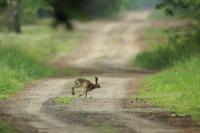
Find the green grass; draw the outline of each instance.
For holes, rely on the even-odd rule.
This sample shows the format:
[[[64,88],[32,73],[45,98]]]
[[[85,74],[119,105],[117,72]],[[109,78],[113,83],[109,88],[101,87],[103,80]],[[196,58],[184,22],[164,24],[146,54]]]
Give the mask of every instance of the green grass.
[[[200,120],[200,68],[200,56],[196,56],[186,60],[187,61],[175,63],[174,66],[160,73],[151,76],[146,78],[144,82],[143,89],[142,91],[138,93],[137,97],[141,99],[143,99],[152,103],[159,106],[163,107],[169,111],[173,112],[177,112],[179,114],[183,114],[191,116],[195,119],[196,119]]]
[[[74,97],[60,96],[61,97],[57,97],[55,100],[56,104],[67,105],[67,104],[71,104],[75,98]]]
[[[152,28],[148,28],[144,29],[140,36],[140,37],[143,41],[144,39],[145,47],[149,49],[153,49],[161,45],[161,46],[166,44],[167,43],[169,39],[168,38],[168,28],[162,27],[150,27]],[[161,42],[163,43],[160,43]]]
[[[15,49],[7,48],[0,48],[0,94],[0,100],[5,99],[14,94],[23,88],[26,84],[27,83],[32,80],[54,75],[56,71],[52,68],[47,66],[47,65],[42,64],[39,62],[29,57],[27,57]]]
[[[94,124],[93,122],[92,127],[95,127],[99,132],[104,133],[119,133],[119,130],[115,128],[109,124],[107,125],[103,125],[95,123]]]
[[[144,42],[145,51],[139,54],[131,60],[131,64],[144,68],[155,69],[159,69],[164,67],[167,66],[168,62],[166,62],[166,58],[170,58],[168,56],[168,46],[167,44],[169,41],[167,30],[167,28],[161,27],[154,27],[152,28],[146,28],[141,34],[141,38]]]
[[[0,133],[16,133],[16,131],[12,128],[8,126],[1,120],[0,121]]]
[[[6,47],[10,47],[16,49],[22,53],[24,53],[32,58],[39,60],[43,60],[47,58],[52,55],[52,58],[56,58],[54,56],[59,53],[60,55],[69,52],[73,47],[73,46],[79,42],[79,38],[83,35],[81,32],[77,31],[71,32],[67,32],[64,30],[60,29],[54,30],[47,26],[39,25],[33,25],[31,26],[24,26],[22,27],[23,33],[19,35],[18,34],[10,33],[0,33],[0,46]]]
[[[149,19],[152,20],[164,20],[162,19],[166,20],[172,18],[172,17],[166,15],[164,11],[162,10],[157,10],[159,9],[155,10],[157,9],[153,10],[151,14],[149,15]]]
[[[64,54],[69,53],[72,49],[76,43],[78,43],[82,35],[83,34],[77,31],[71,32],[67,32],[63,30],[59,29],[57,30],[53,30],[49,27],[41,25],[36,26],[22,26],[23,33],[18,35],[13,33],[0,33],[0,92],[0,100],[6,99],[12,96],[25,87],[30,81],[57,75],[62,73],[58,70],[44,63],[50,60],[52,61]],[[65,74],[70,74],[71,70],[66,70],[61,72]]]

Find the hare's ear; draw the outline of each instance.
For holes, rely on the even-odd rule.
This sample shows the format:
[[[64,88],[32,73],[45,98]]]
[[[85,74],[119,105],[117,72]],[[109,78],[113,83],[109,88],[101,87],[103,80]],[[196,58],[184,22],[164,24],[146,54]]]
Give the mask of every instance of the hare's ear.
[[[98,79],[98,77],[95,77],[95,81],[97,85]]]

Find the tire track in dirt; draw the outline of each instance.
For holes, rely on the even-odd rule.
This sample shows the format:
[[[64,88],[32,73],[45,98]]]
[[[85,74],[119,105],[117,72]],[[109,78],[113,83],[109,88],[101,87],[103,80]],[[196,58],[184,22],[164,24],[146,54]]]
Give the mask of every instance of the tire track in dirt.
[[[63,87],[67,82],[67,80],[61,79],[50,79],[41,82],[29,88],[24,92],[23,97],[11,99],[10,103],[8,105],[6,111],[5,109],[5,113],[13,116],[18,117],[26,118],[27,121],[30,126],[38,130],[37,131],[37,132],[42,133],[47,133],[45,132],[52,133],[77,133],[81,132],[86,133],[95,133],[97,132],[93,129],[81,126],[82,125],[77,125],[74,129],[74,125],[66,124],[63,122],[59,120],[54,118],[47,114],[41,111],[44,102],[48,100],[48,99],[59,95],[62,91]],[[28,131],[23,131],[23,129],[20,130],[23,132],[27,132]]]
[[[99,89],[89,92],[88,97],[92,97],[91,99],[77,98],[72,104],[63,106],[59,106],[54,103],[54,98],[47,101],[44,105],[43,110],[49,114],[54,116],[54,118],[62,119],[67,125],[72,123],[75,127],[79,124],[88,127],[93,127],[93,123],[97,123],[103,127],[109,125],[117,130],[117,131],[125,133],[175,133],[179,130],[167,125],[166,124],[153,121],[137,116],[134,112],[130,112],[122,106],[126,103],[125,102],[130,95],[133,94],[136,88],[131,88],[133,89],[128,90],[129,86],[127,85],[133,82],[136,84],[137,80],[143,76],[139,75],[134,75],[137,77],[126,77],[122,78],[116,77],[107,77],[101,76],[100,82],[103,87]],[[70,85],[69,83],[65,89],[63,96],[71,96]],[[152,111],[148,108],[144,109],[140,108],[141,110]]]

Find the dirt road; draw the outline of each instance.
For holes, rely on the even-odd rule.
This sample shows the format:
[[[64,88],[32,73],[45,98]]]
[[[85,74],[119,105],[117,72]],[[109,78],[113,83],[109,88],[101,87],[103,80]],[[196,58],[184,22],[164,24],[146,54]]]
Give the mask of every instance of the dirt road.
[[[37,132],[42,133],[175,133],[180,132],[193,131],[193,127],[188,129],[181,127],[173,126],[164,120],[153,118],[155,119],[148,118],[154,114],[159,114],[164,111],[152,107],[144,103],[130,98],[137,90],[139,81],[148,73],[144,71],[132,69],[129,65],[129,60],[139,52],[141,51],[137,41],[138,33],[142,28],[149,25],[148,16],[150,11],[139,11],[137,12],[131,12],[119,19],[107,21],[96,21],[83,24],[78,24],[78,29],[86,32],[87,34],[78,47],[69,55],[56,62],[56,65],[63,67],[72,67],[89,73],[84,76],[85,77],[93,80],[94,75],[98,74],[100,83],[103,88],[89,92],[89,99],[77,98],[70,105],[58,105],[54,102],[54,98],[58,96],[71,96],[71,85],[73,80],[79,76],[74,78],[54,79],[50,79],[39,81],[33,85],[28,87],[25,92],[17,97],[10,100],[3,112],[7,116],[12,116],[9,121],[17,126],[20,132],[29,133],[33,133]],[[23,118],[23,122],[19,120]]]

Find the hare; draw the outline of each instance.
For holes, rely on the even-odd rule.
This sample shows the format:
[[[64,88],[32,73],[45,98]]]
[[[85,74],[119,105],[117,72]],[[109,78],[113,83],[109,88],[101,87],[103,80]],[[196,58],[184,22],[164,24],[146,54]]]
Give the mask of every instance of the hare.
[[[75,93],[74,89],[76,88],[80,88],[81,87],[85,88],[83,94],[81,95],[79,95],[79,97],[83,96],[85,93],[85,98],[87,98],[87,95],[88,91],[91,91],[97,88],[101,88],[98,82],[98,77],[95,77],[95,84],[94,84],[90,81],[86,79],[80,78],[74,81],[74,83],[72,87],[72,95],[75,95]]]

